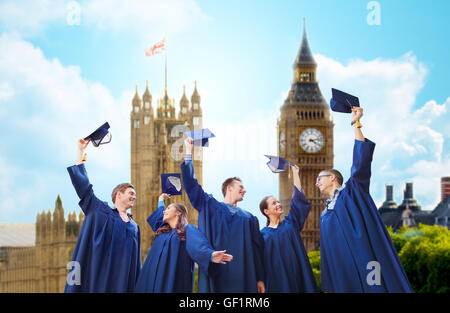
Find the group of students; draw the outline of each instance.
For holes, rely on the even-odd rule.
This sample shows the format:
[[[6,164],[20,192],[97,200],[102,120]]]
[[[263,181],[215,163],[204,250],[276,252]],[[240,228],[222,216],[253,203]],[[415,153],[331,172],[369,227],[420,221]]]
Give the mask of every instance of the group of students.
[[[156,235],[155,240],[142,268],[140,250],[140,230],[128,212],[137,198],[132,184],[120,184],[112,192],[113,209],[95,196],[82,159],[82,155],[89,142],[79,139],[77,164],[67,169],[80,200],[79,205],[86,215],[77,241],[72,260],[80,264],[79,283],[66,283],[65,292],[193,292],[195,262],[198,264],[198,291],[209,293],[304,293],[314,293],[319,291],[300,233],[311,209],[301,185],[298,165],[292,165],[294,188],[289,213],[283,220],[279,219],[284,211],[278,200],[272,196],[264,197],[260,204],[261,213],[267,218],[267,226],[260,230],[258,219],[249,212],[238,207],[237,203],[243,199],[246,192],[241,180],[237,177],[228,178],[222,185],[223,201],[219,201],[204,191],[195,176],[192,158],[193,138],[185,139],[185,157],[181,167],[183,187],[192,205],[198,212],[198,228],[188,223],[186,206],[179,203],[172,203],[166,209],[164,203],[171,196],[163,193],[159,198],[158,207],[147,220]],[[320,218],[321,290],[327,292],[412,292],[409,282],[387,231],[369,193],[372,157],[375,144],[363,136],[360,128],[354,126],[355,138],[351,175],[343,188],[343,176],[334,169],[321,171],[316,180],[316,186],[328,200]],[[362,116],[362,108],[353,108],[352,118],[359,121]],[[370,264],[377,264],[375,274],[371,269]]]

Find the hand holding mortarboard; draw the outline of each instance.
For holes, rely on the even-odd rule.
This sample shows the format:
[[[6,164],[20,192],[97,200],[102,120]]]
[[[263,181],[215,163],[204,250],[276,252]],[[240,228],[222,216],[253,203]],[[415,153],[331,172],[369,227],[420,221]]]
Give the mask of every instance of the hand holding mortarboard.
[[[359,101],[358,97],[349,94],[339,90],[332,88],[332,97],[330,101],[330,106],[332,111],[344,113],[352,113],[354,107],[360,107]],[[360,124],[359,119],[354,119],[352,123],[356,125],[356,127],[361,128],[363,124]]]
[[[357,107],[352,107],[352,121],[359,121],[363,115],[363,108]]]
[[[164,201],[170,198],[171,197],[170,194],[164,193],[162,193],[159,197],[158,201]]]
[[[193,144],[194,140],[191,138],[189,137],[185,139],[184,144],[184,150],[186,155],[192,155]]]
[[[200,129],[192,131],[185,132],[184,134],[188,137],[193,139],[193,145],[198,146],[208,147],[209,145],[209,139],[216,136],[207,128],[203,128],[205,129]]]
[[[85,141],[84,139],[80,139],[78,140],[77,149],[77,160],[76,164],[78,165],[85,162],[86,160],[86,153],[83,154],[83,153],[90,141],[91,140]]]
[[[97,147],[102,144],[106,144],[110,142],[112,137],[110,132],[108,130],[110,127],[108,123],[109,122],[106,122],[92,133],[88,136],[83,139],[80,139],[78,145],[78,151],[80,156],[91,140],[92,144],[96,147]],[[81,156],[77,161],[77,165],[85,162],[86,160],[86,152],[81,159]]]

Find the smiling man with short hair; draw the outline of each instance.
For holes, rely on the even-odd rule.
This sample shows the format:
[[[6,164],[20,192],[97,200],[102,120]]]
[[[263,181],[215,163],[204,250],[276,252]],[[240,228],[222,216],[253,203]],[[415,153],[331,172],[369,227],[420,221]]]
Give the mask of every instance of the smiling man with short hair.
[[[377,292],[412,292],[402,265],[385,226],[372,198],[369,193],[369,188],[371,173],[371,165],[375,144],[364,137],[360,129],[352,122],[354,126],[355,140],[353,152],[353,164],[351,170],[351,175],[343,188],[343,178],[339,171],[333,169],[321,171],[316,179],[316,185],[327,200],[326,206],[320,217],[321,286],[322,290],[329,292],[350,292],[354,293]],[[359,121],[362,116],[363,108],[353,107],[352,112],[353,121]]]
[[[114,204],[114,208],[109,207],[108,203],[100,200],[95,196],[92,186],[89,181],[82,156],[85,149],[90,142],[80,139],[78,145],[77,164],[67,168],[73,185],[80,200],[79,204],[85,216],[73,254],[72,261],[79,264],[79,283],[74,283],[68,277],[65,289],[66,293],[85,292],[133,292],[134,287],[141,267],[140,246],[140,231],[138,226],[127,211],[133,206],[136,199],[135,187],[128,183],[120,184],[113,189],[112,200]],[[74,273],[69,272],[69,276]]]

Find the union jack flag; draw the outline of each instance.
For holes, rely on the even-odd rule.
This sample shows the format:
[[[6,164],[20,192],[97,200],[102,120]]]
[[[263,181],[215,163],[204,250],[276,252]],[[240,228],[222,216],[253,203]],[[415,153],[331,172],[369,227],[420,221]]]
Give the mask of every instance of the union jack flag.
[[[164,37],[164,39],[158,42],[151,47],[145,50],[145,56],[153,56],[156,54],[164,52],[166,43]]]

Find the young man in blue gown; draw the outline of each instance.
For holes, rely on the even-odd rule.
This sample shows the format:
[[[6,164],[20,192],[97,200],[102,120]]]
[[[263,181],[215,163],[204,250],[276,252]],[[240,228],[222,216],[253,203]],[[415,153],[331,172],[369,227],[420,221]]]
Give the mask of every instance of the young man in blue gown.
[[[185,141],[185,160],[181,165],[183,185],[192,205],[198,212],[198,227],[204,234],[215,250],[225,250],[233,256],[233,261],[225,265],[217,264],[210,264],[214,268],[214,275],[209,275],[200,269],[198,277],[198,292],[245,293],[265,292],[264,283],[263,248],[263,240],[260,233],[258,219],[250,213],[238,207],[237,202],[242,201],[246,192],[239,178],[234,177],[226,180],[222,186],[224,201],[219,203],[212,195],[205,193],[195,177],[192,157],[193,139],[188,137]]]
[[[353,163],[350,177],[343,188],[343,177],[338,171],[333,169],[320,172],[316,181],[316,185],[324,196],[328,199],[320,218],[321,283],[322,290],[329,292],[361,293],[412,292],[404,270],[394,246],[374,202],[369,193],[372,160],[375,144],[363,136],[360,128],[356,127],[355,121],[359,121],[363,114],[362,108],[353,107],[352,111],[355,139],[353,154]]]
[[[114,208],[109,207],[108,203],[102,201],[95,196],[92,185],[88,178],[85,166],[82,160],[83,151],[90,142],[80,139],[78,143],[78,155],[76,165],[67,168],[73,185],[80,200],[79,204],[85,216],[72,257],[72,268],[69,272],[65,289],[67,293],[84,292],[133,292],[134,287],[141,267],[140,244],[140,231],[138,226],[127,212],[133,205],[136,199],[136,194],[133,186],[127,183],[121,184],[114,188],[112,195],[112,200],[114,204]]]

